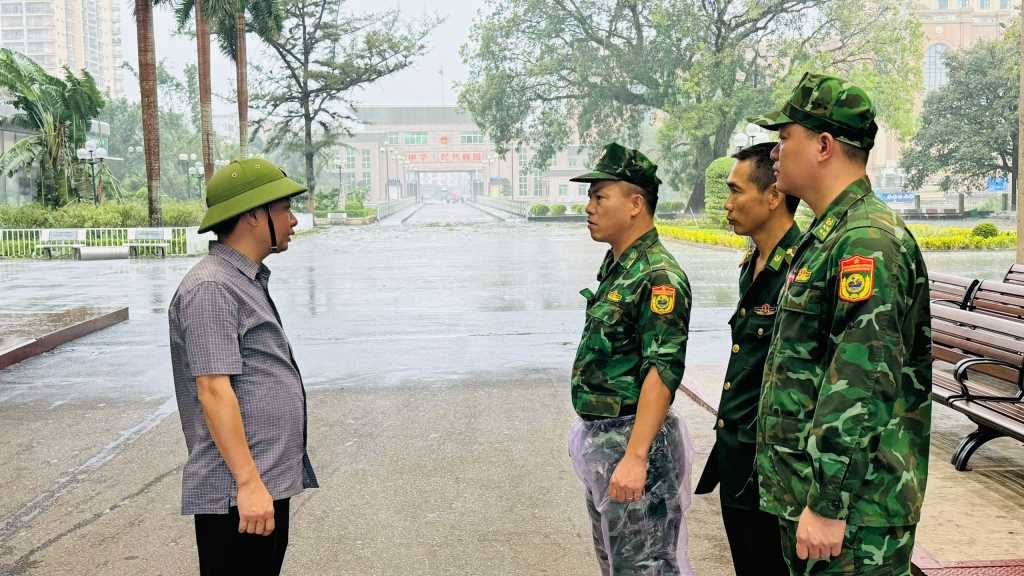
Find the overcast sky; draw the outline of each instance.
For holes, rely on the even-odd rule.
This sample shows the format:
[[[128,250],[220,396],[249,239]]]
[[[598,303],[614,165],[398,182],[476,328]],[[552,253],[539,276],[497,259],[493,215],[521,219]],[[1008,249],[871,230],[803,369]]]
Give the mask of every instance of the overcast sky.
[[[396,6],[407,16],[414,17],[435,13],[445,18],[445,22],[436,29],[428,40],[429,52],[412,67],[380,81],[354,96],[361,104],[412,105],[424,105],[455,104],[457,96],[452,84],[466,79],[466,69],[459,56],[459,48],[467,39],[471,24],[476,13],[485,4],[484,0],[343,0],[345,11],[361,13]],[[174,34],[175,22],[169,8],[159,6],[156,10],[155,29],[157,58],[165,60],[168,66],[179,75],[186,64],[195,61],[196,48],[194,39]],[[234,85],[234,65],[218,51],[214,40],[212,69],[215,113],[230,113],[233,106],[215,95],[231,95]],[[136,35],[133,13],[134,0],[122,0],[122,59],[137,66]],[[123,82],[125,95],[130,99],[138,100],[138,88],[136,80],[129,72],[125,72]],[[262,44],[250,34],[250,53]],[[438,72],[444,70],[444,81]]]

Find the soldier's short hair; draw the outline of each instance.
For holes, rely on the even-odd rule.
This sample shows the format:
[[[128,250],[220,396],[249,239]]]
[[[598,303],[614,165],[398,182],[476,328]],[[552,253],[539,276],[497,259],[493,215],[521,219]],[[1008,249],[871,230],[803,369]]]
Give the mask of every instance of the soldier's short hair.
[[[867,165],[869,155],[868,151],[837,140],[838,144],[839,144],[843,154],[847,159],[860,165]]]
[[[738,151],[732,157],[739,162],[750,160],[753,164],[749,177],[751,181],[757,188],[759,192],[764,192],[777,181],[774,170],[774,161],[771,157],[771,153],[776,145],[773,141],[753,145]],[[801,200],[794,196],[786,194],[785,199],[786,207],[791,214],[795,214]]]

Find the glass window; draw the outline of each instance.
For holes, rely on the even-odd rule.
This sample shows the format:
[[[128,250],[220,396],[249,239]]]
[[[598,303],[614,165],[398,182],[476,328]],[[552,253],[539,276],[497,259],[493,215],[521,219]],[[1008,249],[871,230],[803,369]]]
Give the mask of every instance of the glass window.
[[[22,4],[2,4],[0,7],[0,14],[10,15],[21,14],[22,12]]]
[[[49,3],[27,3],[25,6],[25,12],[28,14],[46,14],[50,13],[50,7]]]
[[[578,183],[578,195],[580,196],[584,196],[584,197],[588,195],[589,185],[586,183]]]
[[[526,196],[528,188],[528,180],[527,175],[522,171],[519,178],[519,196]]]
[[[484,144],[483,134],[479,132],[472,132],[470,133],[462,133],[460,136],[460,144]]]
[[[346,156],[345,167],[348,169],[356,169],[356,150],[352,148],[346,148]]]
[[[945,86],[948,82],[948,73],[945,63],[948,47],[943,44],[934,44],[927,49],[924,70],[924,79],[925,89],[930,91]]]
[[[958,7],[962,9],[968,7],[968,0],[958,0]]]
[[[1005,10],[1009,9],[1010,8],[1010,4],[1009,0],[1000,0],[1000,9]]]
[[[361,176],[361,178],[360,183],[365,186],[367,186],[370,184],[370,180],[371,176],[370,172],[363,172]]]
[[[937,8],[940,9],[947,9],[948,7],[948,0],[938,0],[937,3]]]
[[[423,145],[427,144],[427,132],[409,132],[405,134],[404,143],[408,145]]]
[[[10,41],[19,41],[23,40],[25,35],[24,30],[10,30],[8,31],[4,31],[2,35],[5,42]]]
[[[984,9],[989,9],[991,6],[991,0],[980,0],[979,4],[979,8]]]
[[[362,167],[364,170],[368,170],[372,168],[372,164],[371,153],[369,149],[362,149]],[[367,179],[368,182],[368,176]]]
[[[560,184],[559,187],[559,195],[560,197],[564,197],[568,196],[568,185],[564,184]]]
[[[386,143],[389,145],[396,145],[401,144],[401,134],[397,133],[388,133],[386,137]]]

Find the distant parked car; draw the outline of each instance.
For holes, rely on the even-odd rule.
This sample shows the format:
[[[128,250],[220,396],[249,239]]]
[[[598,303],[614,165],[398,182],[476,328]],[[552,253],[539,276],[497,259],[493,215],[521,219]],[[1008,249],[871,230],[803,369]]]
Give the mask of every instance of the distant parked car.
[[[446,194],[445,201],[448,203],[459,203],[463,201],[460,192],[456,190],[451,190]]]

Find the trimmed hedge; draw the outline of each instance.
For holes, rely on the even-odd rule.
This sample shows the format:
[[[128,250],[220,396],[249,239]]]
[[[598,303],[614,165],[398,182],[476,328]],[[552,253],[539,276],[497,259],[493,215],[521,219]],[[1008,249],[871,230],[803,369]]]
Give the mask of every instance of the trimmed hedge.
[[[1000,232],[997,226],[993,223],[985,222],[986,223],[981,223],[974,227],[971,233],[974,236],[985,238],[994,238],[999,236]]]
[[[728,226],[724,205],[729,193],[727,182],[728,175],[736,161],[730,157],[722,157],[711,162],[705,172],[705,215],[723,229]]]
[[[549,215],[550,209],[547,205],[543,204],[535,204],[530,207],[529,212],[530,216],[544,216]]]
[[[555,216],[563,216],[566,212],[566,206],[561,204],[557,204],[550,207],[550,215]]]
[[[746,237],[739,236],[729,230],[700,228],[671,225],[658,225],[657,228],[661,236],[688,242],[720,246],[742,250],[748,248],[748,241]]]
[[[136,202],[126,203],[107,203],[98,206],[90,203],[75,202],[56,209],[50,209],[37,204],[29,204],[17,206],[0,205],[0,228],[128,228],[149,226],[148,210],[145,204]],[[166,200],[162,202],[163,225],[170,227],[198,226],[206,209],[197,202],[185,202]]]

